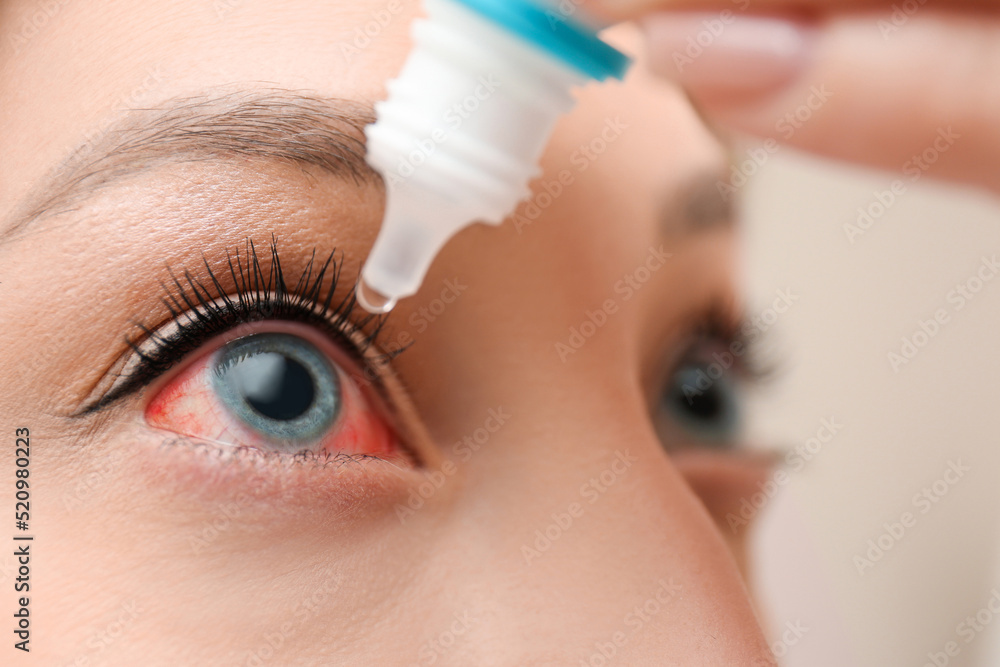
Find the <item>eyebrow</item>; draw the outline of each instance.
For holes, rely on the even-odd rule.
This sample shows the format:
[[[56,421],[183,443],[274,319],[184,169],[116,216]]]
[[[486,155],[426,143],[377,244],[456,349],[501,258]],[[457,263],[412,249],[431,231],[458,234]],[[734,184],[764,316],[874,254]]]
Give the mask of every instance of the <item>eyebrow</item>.
[[[737,221],[737,197],[732,194],[732,185],[726,172],[734,164],[736,157],[732,151],[731,137],[705,112],[700,103],[685,91],[684,95],[703,127],[726,152],[726,160],[720,171],[705,171],[688,180],[681,189],[682,194],[678,201],[667,202],[662,211],[662,231],[668,235],[678,234],[690,235],[719,228],[735,228]]]
[[[38,220],[73,211],[103,189],[132,176],[168,164],[238,158],[263,159],[318,169],[361,186],[366,184],[381,185],[381,177],[366,163],[363,128],[376,120],[371,106],[350,100],[322,97],[305,92],[277,89],[259,90],[176,98],[152,108],[130,110],[106,128],[91,135],[41,183],[0,229],[0,244],[10,240]]]
[[[733,228],[736,223],[735,200],[719,187],[727,183],[724,175],[709,171],[690,180],[687,184],[678,210],[672,211],[684,222],[679,226],[682,233],[693,234],[718,228]]]

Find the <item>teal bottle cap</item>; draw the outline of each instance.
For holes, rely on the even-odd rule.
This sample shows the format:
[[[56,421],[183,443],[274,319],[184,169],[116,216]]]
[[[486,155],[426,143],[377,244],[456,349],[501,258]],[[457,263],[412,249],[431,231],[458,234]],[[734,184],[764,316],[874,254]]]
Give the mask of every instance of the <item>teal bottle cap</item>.
[[[533,45],[547,52],[588,77],[600,81],[611,77],[622,79],[632,61],[629,57],[600,39],[594,31],[582,23],[562,14],[554,8],[532,0],[453,0],[499,25]]]

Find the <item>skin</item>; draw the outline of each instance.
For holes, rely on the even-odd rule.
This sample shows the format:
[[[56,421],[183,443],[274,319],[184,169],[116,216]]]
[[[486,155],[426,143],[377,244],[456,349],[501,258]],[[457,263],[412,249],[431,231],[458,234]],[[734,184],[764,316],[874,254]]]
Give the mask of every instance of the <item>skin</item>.
[[[714,182],[726,169],[726,152],[677,89],[637,67],[625,83],[584,89],[578,107],[562,121],[543,159],[539,187],[573,165],[572,156],[616,118],[627,127],[531,225],[467,228],[438,257],[421,293],[397,306],[382,341],[409,333],[415,342],[391,363],[400,383],[389,382],[385,400],[421,466],[358,461],[338,467],[298,466],[275,460],[232,460],[200,448],[162,445],[171,435],[146,423],[143,410],[171,375],[100,413],[72,416],[115,373],[136,319],[155,324],[170,319],[161,301],[166,266],[201,271],[202,259],[216,266],[250,238],[263,250],[274,235],[286,273],[298,277],[313,249],[344,252],[342,295],[348,294],[381,220],[383,189],[308,165],[222,153],[210,159],[162,159],[16,228],[8,228],[0,246],[0,415],[11,442],[16,427],[31,428],[32,534],[31,657],[3,646],[5,664],[91,665],[406,664],[477,665],[578,664],[622,633],[615,659],[621,664],[773,665],[739,568],[745,535],[724,520],[769,472],[759,459],[700,450],[676,424],[656,425],[649,412],[662,388],[664,369],[681,354],[701,313],[718,301],[734,312],[735,237],[733,225],[717,216],[692,220],[690,196],[710,209]],[[46,196],[70,153],[88,141],[102,148],[126,107],[156,109],[182,98],[287,90],[366,106],[379,99],[407,53],[411,3],[347,64],[342,47],[385,3],[209,3],[171,0],[118,5],[71,2],[24,44],[10,41],[37,8],[33,2],[0,2],[0,41],[8,49],[0,62],[1,219],[10,226]],[[581,348],[563,361],[555,347],[659,247],[674,255]],[[574,502],[585,510],[529,563],[523,550]],[[509,415],[475,454],[464,457],[454,445],[484,426],[492,408]],[[401,521],[397,508],[439,471],[451,471],[418,511]],[[465,286],[460,296],[425,327],[412,318],[439,299],[449,280]],[[581,487],[615,470],[592,504],[582,499]],[[625,27],[611,38],[636,51],[635,32]],[[3,456],[0,478],[14,478],[14,458]],[[8,586],[14,575],[9,558],[3,573]],[[14,613],[12,595],[4,595],[5,613]]]

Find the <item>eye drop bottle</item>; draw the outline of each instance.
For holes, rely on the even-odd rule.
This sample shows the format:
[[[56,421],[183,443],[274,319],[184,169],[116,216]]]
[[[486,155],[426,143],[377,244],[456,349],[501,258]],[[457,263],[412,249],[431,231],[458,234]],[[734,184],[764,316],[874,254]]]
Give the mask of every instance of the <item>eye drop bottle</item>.
[[[574,107],[571,89],[590,80],[621,79],[631,60],[598,38],[595,32],[572,16],[576,6],[572,0],[564,0],[559,6],[530,0],[424,0],[428,16],[413,23],[414,47],[397,78],[387,84],[389,98],[375,105],[377,121],[366,128],[368,163],[385,178],[386,202],[384,222],[356,286],[358,303],[373,314],[391,311],[398,300],[416,293],[437,253],[457,231],[475,222],[498,225],[530,194],[529,181],[539,174],[538,162],[559,116]]]

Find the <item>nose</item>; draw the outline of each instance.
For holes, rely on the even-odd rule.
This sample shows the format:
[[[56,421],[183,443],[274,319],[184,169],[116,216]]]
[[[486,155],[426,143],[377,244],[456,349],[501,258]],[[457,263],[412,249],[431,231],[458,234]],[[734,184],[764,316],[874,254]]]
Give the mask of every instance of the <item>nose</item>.
[[[643,401],[626,381],[598,386],[564,377],[575,371],[561,367],[562,381],[526,384],[505,403],[480,410],[467,431],[444,448],[459,470],[439,523],[431,565],[423,576],[440,603],[429,626],[462,632],[454,637],[454,652],[439,646],[437,664],[535,665],[774,665],[735,562],[710,516],[665,453],[643,409]]]

